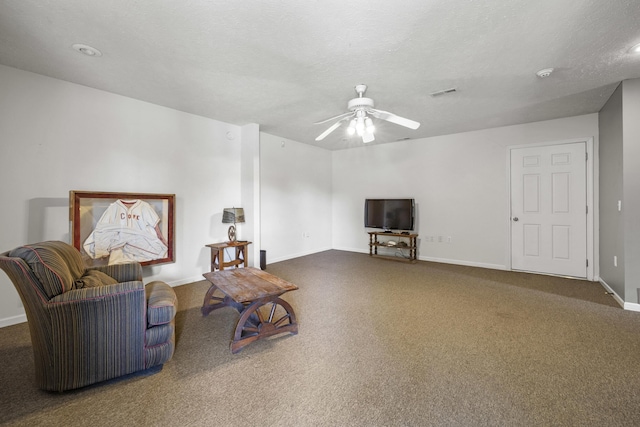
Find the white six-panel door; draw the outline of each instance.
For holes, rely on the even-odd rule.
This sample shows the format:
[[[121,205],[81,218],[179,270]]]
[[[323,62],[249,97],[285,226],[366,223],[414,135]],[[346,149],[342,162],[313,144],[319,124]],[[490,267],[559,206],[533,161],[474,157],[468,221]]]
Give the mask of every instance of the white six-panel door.
[[[533,272],[585,278],[587,274],[587,206],[586,171],[586,144],[582,142],[565,144],[510,149],[511,175],[511,257],[512,269]]]

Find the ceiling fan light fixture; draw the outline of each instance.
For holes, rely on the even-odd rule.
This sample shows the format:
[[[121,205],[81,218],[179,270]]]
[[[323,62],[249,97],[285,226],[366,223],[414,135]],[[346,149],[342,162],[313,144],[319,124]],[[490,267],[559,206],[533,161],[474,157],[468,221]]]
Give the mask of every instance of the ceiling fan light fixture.
[[[373,100],[363,96],[367,88],[364,84],[355,86],[358,97],[348,101],[347,106],[349,112],[345,112],[324,120],[313,123],[320,124],[332,121],[336,121],[317,137],[314,141],[320,141],[337,129],[344,121],[351,120],[346,130],[349,136],[356,134],[362,138],[364,144],[375,140],[374,132],[375,128],[371,117],[389,122],[415,130],[420,126],[420,123],[394,114],[386,111],[375,109]]]
[[[370,133],[374,133],[375,129],[375,125],[374,127],[372,120],[368,116],[365,120],[365,126],[366,132]]]
[[[639,54],[640,52],[640,43],[638,43],[630,48],[628,52],[631,54]]]
[[[364,134],[365,128],[365,122],[363,117],[358,117],[356,120],[356,124],[355,128],[358,135],[361,136]]]
[[[354,119],[352,119],[348,127],[347,128],[347,134],[350,136],[354,135],[356,132],[356,120]]]

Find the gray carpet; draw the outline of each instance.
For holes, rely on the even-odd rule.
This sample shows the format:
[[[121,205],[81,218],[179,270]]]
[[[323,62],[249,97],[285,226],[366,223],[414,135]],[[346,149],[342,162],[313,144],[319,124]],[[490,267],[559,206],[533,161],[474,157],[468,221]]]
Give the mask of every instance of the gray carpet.
[[[208,286],[204,281],[175,288],[179,299],[176,352],[173,359],[154,375],[135,375],[64,394],[41,392],[33,386],[33,362],[27,326],[22,324],[0,329],[0,423],[12,425],[63,425],[86,426],[120,425],[215,426],[547,426],[556,425],[595,426],[640,425],[640,313],[623,311],[598,283],[543,276],[423,262],[408,264],[371,258],[365,254],[330,251],[269,265],[267,271],[297,284],[300,289],[283,295],[296,311],[300,325],[299,334],[274,337],[250,345],[234,356],[228,346],[239,313],[229,307],[215,311],[204,319],[199,309]]]

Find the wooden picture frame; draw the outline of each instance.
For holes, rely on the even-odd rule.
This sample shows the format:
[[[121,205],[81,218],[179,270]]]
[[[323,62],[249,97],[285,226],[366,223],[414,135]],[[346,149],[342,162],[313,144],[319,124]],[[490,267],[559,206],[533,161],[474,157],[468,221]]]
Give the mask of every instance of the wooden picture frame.
[[[98,265],[113,264],[137,261],[143,266],[175,262],[174,243],[175,194],[158,194],[70,191],[70,234],[72,238],[72,245],[80,251],[87,265]]]

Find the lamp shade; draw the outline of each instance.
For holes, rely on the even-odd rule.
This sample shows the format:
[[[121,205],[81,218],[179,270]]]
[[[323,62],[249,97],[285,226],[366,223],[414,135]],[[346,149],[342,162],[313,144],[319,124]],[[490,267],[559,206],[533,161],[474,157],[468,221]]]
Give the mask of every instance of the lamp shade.
[[[224,208],[223,211],[222,223],[244,223],[245,221],[244,212],[243,208]]]

